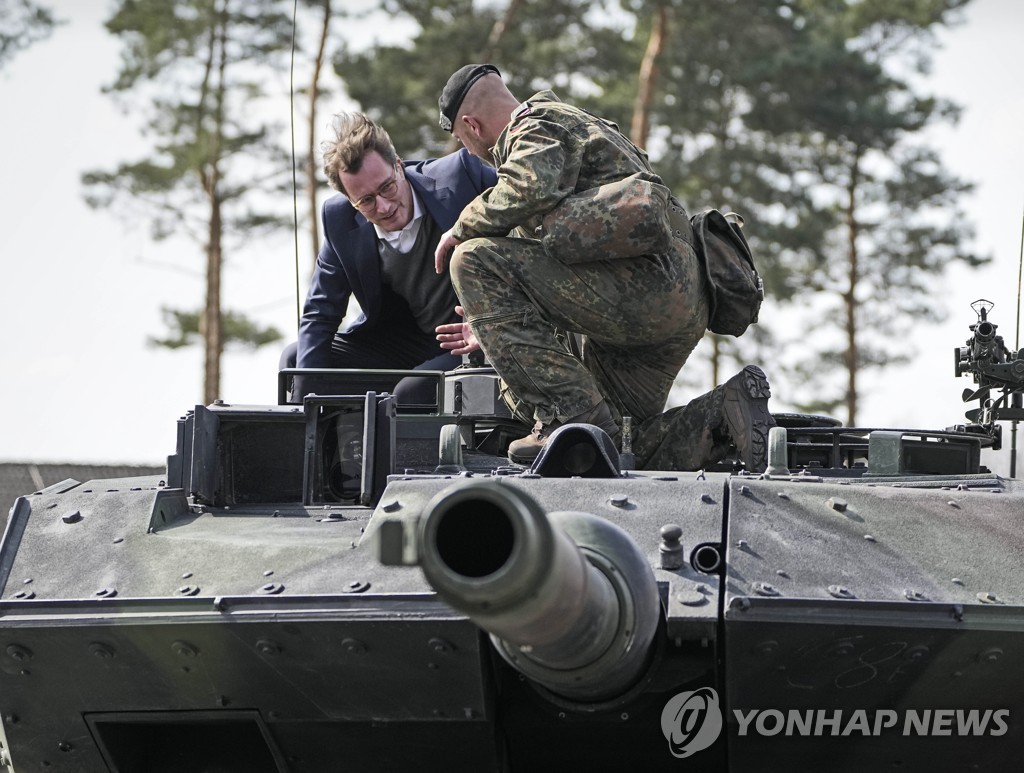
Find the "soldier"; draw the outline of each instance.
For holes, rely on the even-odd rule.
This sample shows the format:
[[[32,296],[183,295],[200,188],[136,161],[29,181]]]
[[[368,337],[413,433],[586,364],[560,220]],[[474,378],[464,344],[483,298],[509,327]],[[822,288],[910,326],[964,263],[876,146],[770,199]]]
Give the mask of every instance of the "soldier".
[[[672,382],[708,326],[709,302],[704,274],[693,248],[693,235],[686,218],[663,252],[626,257],[597,254],[572,263],[551,254],[536,234],[543,232],[543,219],[569,196],[644,172],[656,181],[645,154],[628,141],[612,123],[559,101],[551,91],[541,91],[522,103],[508,90],[494,65],[467,65],[451,76],[439,99],[440,123],[473,154],[498,168],[498,183],[468,204],[451,230],[441,236],[434,257],[439,274],[450,251],[452,280],[465,312],[465,322],[438,326],[438,340],[456,355],[480,346],[506,385],[516,414],[535,421],[533,433],[509,445],[509,459],[522,465],[533,462],[550,433],[562,424],[582,422],[597,425],[617,441],[623,415],[640,425],[638,462],[649,466],[671,456],[658,434],[684,426],[697,445],[686,468],[698,468],[724,455],[732,439],[749,469],[763,469],[767,429],[773,423],[767,409],[768,385],[761,370],[751,366],[713,392],[661,417]],[[558,330],[582,335],[582,349],[577,355]],[[592,218],[614,217],[614,213],[595,211]]]

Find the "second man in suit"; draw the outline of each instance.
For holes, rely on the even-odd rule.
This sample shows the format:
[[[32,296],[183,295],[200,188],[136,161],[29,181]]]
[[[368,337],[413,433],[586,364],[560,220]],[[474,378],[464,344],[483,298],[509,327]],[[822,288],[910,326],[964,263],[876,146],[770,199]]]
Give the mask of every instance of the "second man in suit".
[[[435,328],[459,320],[454,308],[458,302],[448,275],[438,276],[434,270],[434,252],[441,234],[453,226],[466,204],[497,182],[496,172],[463,149],[442,158],[403,163],[386,131],[362,113],[341,113],[334,118],[334,138],[323,146],[325,175],[339,194],[326,201],[322,213],[324,237],[301,318],[297,346],[285,351],[281,367],[318,368],[449,369],[461,364],[461,357],[444,352],[438,345]],[[297,379],[292,399],[297,402],[317,385],[305,379]],[[400,402],[421,402],[407,383],[395,390]],[[359,303],[361,314],[341,328],[351,297]]]

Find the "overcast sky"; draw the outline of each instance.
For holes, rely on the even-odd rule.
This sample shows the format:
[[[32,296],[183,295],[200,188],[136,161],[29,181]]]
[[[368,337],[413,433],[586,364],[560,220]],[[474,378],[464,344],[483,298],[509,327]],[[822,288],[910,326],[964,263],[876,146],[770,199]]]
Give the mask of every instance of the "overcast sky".
[[[201,399],[201,351],[197,347],[174,352],[146,347],[146,337],[163,333],[160,307],[198,308],[204,289],[197,247],[181,239],[158,244],[150,240],[146,222],[131,227],[109,213],[90,210],[82,200],[81,173],[144,157],[148,150],[132,117],[123,115],[100,90],[118,71],[118,43],[101,27],[110,6],[101,0],[50,0],[58,16],[69,20],[47,40],[20,54],[0,72],[0,148],[3,258],[0,269],[0,407],[6,413],[0,429],[0,461],[43,461],[160,463],[174,448],[175,420]],[[971,380],[954,378],[952,348],[964,344],[974,317],[969,303],[984,296],[998,304],[992,316],[1011,348],[1015,341],[1019,258],[1024,204],[1024,4],[1018,0],[973,0],[966,12],[967,23],[945,34],[927,90],[962,104],[966,111],[958,127],[939,130],[933,136],[950,171],[977,184],[977,191],[964,204],[978,231],[977,251],[995,257],[992,266],[973,273],[956,266],[949,272],[940,299],[951,313],[947,323],[920,331],[908,345],[914,364],[866,381],[860,416],[862,425],[941,428],[962,420],[961,392]],[[296,325],[295,268],[290,237],[233,255],[224,277],[225,304],[293,334]],[[222,365],[222,396],[231,403],[274,403],[278,349],[272,346],[258,352],[227,352]],[[772,409],[787,410],[784,395],[777,395]],[[339,101],[323,107],[331,112],[352,107]],[[998,470],[1006,461],[989,461]],[[280,105],[285,121],[289,104]]]

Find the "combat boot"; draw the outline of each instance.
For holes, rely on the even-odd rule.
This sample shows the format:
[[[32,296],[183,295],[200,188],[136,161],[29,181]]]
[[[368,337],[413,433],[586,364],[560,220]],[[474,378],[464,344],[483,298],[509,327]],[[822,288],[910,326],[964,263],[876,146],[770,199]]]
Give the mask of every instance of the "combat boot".
[[[776,423],[769,411],[767,405],[770,392],[768,381],[763,371],[758,366],[748,365],[724,384],[725,390],[723,412],[728,431],[744,466],[749,472],[763,472],[767,465],[768,432]]]
[[[545,424],[538,421],[529,435],[511,442],[508,448],[508,458],[515,464],[529,466],[534,462],[552,432],[564,425],[577,423],[592,424],[604,430],[613,440],[617,442],[620,431],[606,402],[602,400],[590,410],[577,416],[564,420],[557,419]]]

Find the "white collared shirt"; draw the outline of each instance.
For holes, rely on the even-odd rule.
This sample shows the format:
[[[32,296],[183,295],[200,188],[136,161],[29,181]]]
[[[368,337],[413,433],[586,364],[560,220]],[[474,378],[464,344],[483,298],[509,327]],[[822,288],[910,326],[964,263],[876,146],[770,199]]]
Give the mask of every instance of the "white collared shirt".
[[[409,252],[415,244],[421,226],[423,212],[418,195],[410,184],[414,206],[413,216],[409,222],[403,229],[396,231],[387,231],[374,223],[374,227],[379,239],[386,241],[394,249],[400,253],[404,254]]]

